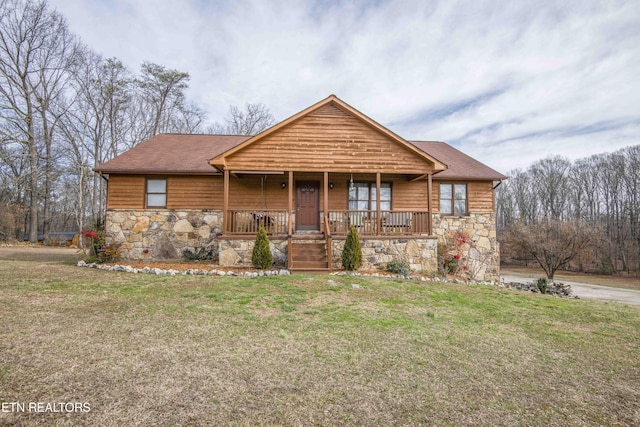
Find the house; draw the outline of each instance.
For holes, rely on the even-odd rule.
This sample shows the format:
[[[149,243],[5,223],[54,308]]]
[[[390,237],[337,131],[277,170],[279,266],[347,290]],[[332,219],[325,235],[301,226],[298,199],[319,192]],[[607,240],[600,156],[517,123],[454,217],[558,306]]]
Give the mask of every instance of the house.
[[[250,265],[253,241],[260,225],[264,225],[270,237],[275,262],[294,270],[327,270],[340,267],[341,253],[349,227],[353,225],[359,233],[365,266],[369,268],[394,260],[405,260],[413,271],[436,272],[439,258],[459,261],[474,279],[497,279],[499,275],[499,255],[496,231],[494,188],[506,177],[443,142],[405,140],[336,97],[332,95],[253,137],[241,136],[159,134],[94,169],[108,181],[106,222],[107,242],[120,243],[124,257],[130,259],[178,259],[185,248],[211,248],[221,266]]]

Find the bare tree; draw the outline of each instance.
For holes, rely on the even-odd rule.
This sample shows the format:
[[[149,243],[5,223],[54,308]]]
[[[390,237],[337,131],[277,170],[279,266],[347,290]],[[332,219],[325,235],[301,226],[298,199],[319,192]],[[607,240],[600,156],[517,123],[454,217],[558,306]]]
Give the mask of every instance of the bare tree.
[[[272,126],[277,122],[269,110],[265,105],[260,103],[256,104],[247,103],[244,110],[232,105],[229,109],[228,115],[225,119],[225,124],[216,123],[208,129],[208,133],[231,135],[240,135],[253,136]]]
[[[84,167],[86,161],[93,167],[117,155],[124,149],[131,148],[125,140],[131,126],[135,125],[130,122],[126,111],[132,106],[133,88],[133,78],[129,70],[117,59],[111,58],[106,60],[88,49],[84,49],[79,66],[75,70],[73,78],[74,96],[74,105],[65,118],[65,129],[66,141],[73,145],[82,144],[83,147],[71,147],[76,167]],[[91,200],[89,204],[93,220],[102,215],[105,188],[103,180],[93,174],[91,182]],[[87,158],[78,157],[80,153]]]
[[[38,183],[40,168],[39,159],[42,141],[38,141],[37,132],[41,136],[50,135],[50,129],[39,128],[47,117],[53,97],[57,91],[60,61],[65,55],[58,44],[61,37],[68,41],[68,34],[65,21],[57,12],[49,10],[45,1],[4,0],[0,5],[0,115],[4,120],[4,124],[0,128],[3,140],[9,140],[24,147],[28,159],[29,223],[29,240],[33,242],[37,241],[39,200],[41,196]],[[50,147],[45,145],[45,158]]]
[[[530,168],[530,172],[533,186],[539,202],[539,208],[544,216],[556,220],[562,218],[565,211],[569,190],[568,185],[568,173],[571,163],[566,159],[559,156],[555,156],[536,161]]]
[[[533,257],[543,269],[550,280],[554,279],[555,272],[583,253],[587,249],[594,244],[597,235],[591,227],[577,221],[566,221],[549,220],[531,224],[526,224],[519,222],[511,226],[505,236],[504,241],[515,251],[522,252]]]
[[[141,97],[144,102],[144,109],[138,112],[146,116],[146,122],[148,126],[145,139],[153,136],[159,133],[171,131],[171,120],[184,106],[185,97],[184,92],[188,88],[189,73],[169,69],[161,65],[145,62],[141,68],[141,75],[136,81],[141,93]]]

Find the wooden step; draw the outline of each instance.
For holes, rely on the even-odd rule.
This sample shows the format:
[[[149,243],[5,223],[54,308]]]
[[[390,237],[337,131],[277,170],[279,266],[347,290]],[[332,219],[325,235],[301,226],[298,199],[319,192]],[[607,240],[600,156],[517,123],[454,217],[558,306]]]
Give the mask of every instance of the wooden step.
[[[310,240],[305,239],[305,241],[292,241],[290,247],[292,264],[289,268],[294,271],[329,271],[329,262],[327,254],[326,242],[323,240]]]
[[[306,271],[311,270],[328,270],[328,261],[294,261],[292,271],[304,270]]]

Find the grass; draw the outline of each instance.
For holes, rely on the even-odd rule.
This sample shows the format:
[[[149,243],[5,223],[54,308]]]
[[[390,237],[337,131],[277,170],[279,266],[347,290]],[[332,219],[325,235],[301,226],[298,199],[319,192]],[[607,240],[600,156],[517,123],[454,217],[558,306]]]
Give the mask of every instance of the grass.
[[[72,254],[50,258],[44,255],[16,256],[0,251],[0,401],[5,402],[89,402],[89,413],[0,413],[0,425],[305,425],[636,425],[640,423],[640,307],[526,294],[488,286],[471,286],[356,277],[331,277],[341,286],[327,287],[327,275],[301,275],[247,279],[223,277],[137,275],[75,268]],[[352,289],[352,282],[364,289]]]

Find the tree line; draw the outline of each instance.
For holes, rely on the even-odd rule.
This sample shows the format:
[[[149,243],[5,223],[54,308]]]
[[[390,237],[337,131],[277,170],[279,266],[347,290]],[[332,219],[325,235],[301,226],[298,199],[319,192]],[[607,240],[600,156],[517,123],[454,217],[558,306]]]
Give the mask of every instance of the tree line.
[[[620,272],[640,274],[640,144],[609,153],[598,154],[572,162],[565,158],[557,156],[550,157],[537,161],[525,170],[515,169],[507,174],[509,178],[496,189],[496,205],[499,236],[506,249],[519,247],[513,243],[522,243],[526,236],[521,230],[535,228],[543,224],[557,224],[553,235],[528,236],[538,240],[551,239],[555,236],[564,235],[568,238],[580,235],[582,240],[587,239],[585,232],[589,233],[587,249],[580,258],[573,261],[572,267],[581,270],[607,273]],[[572,233],[564,233],[557,228],[571,224]],[[541,245],[551,247],[558,242],[540,241]],[[508,256],[517,257],[522,254],[509,252]]]
[[[186,97],[190,77],[188,73],[145,61],[135,73],[116,58],[105,58],[93,51],[71,32],[64,17],[48,5],[46,1],[0,0],[0,240],[21,239],[26,232],[30,241],[35,242],[40,231],[46,240],[52,230],[79,230],[101,217],[104,211],[106,182],[91,171],[93,167],[108,160],[159,133],[197,133],[254,134],[276,123],[269,110],[263,104],[247,104],[245,110],[232,106],[223,124],[205,125],[206,113]]]

